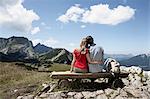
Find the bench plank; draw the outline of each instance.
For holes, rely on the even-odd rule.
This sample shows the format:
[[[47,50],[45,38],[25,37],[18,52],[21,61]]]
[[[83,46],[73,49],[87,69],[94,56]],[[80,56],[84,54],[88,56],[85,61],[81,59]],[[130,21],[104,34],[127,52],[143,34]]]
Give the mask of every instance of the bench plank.
[[[76,73],[68,71],[64,72],[52,72],[50,77],[54,79],[80,79],[95,78],[110,78],[114,76],[110,73],[105,72],[95,73]],[[120,72],[119,77],[123,78],[128,76],[128,73],[121,73]]]

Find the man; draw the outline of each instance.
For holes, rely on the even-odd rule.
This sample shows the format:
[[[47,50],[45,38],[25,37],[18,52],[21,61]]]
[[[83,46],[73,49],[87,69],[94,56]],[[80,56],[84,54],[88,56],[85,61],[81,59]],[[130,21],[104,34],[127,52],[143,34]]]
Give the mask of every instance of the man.
[[[102,71],[104,67],[103,68],[104,55],[104,51],[102,47],[97,47],[95,43],[94,44],[94,40],[92,36],[87,36],[86,39],[88,44],[87,47],[88,47],[90,52],[90,56],[91,60],[100,61],[102,61],[102,64],[88,64],[89,68],[89,72],[94,73],[98,72],[102,72]]]

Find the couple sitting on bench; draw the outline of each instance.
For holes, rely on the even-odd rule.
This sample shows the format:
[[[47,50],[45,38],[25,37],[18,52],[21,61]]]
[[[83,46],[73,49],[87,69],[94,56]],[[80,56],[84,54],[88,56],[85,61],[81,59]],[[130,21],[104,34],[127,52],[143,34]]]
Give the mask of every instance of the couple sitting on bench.
[[[90,73],[102,72],[102,71],[104,67],[103,63],[104,64],[103,60],[104,61],[104,51],[101,47],[97,47],[95,46],[96,44],[94,43],[94,39],[90,36],[85,37],[87,38],[83,38],[80,44],[80,48],[76,48],[73,52],[73,60],[71,66],[71,70],[69,71],[79,73],[83,73],[92,72]]]

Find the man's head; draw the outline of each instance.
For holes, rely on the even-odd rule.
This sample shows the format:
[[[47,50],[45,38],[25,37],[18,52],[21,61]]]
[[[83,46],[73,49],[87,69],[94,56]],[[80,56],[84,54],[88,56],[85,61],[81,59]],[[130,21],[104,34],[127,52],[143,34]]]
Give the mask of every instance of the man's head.
[[[95,46],[96,44],[95,45],[94,40],[92,36],[87,36],[86,39],[87,43],[91,45],[89,46]]]

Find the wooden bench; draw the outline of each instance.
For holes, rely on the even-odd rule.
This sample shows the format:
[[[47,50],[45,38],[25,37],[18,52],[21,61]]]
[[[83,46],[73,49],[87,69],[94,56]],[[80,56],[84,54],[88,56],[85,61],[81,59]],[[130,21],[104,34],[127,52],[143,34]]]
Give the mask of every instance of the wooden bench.
[[[56,86],[61,86],[62,82],[63,83],[66,85],[67,85],[66,82],[67,81],[69,80],[67,79],[71,79],[73,82],[73,79],[79,79],[77,80],[82,79],[89,79],[94,80],[100,78],[108,78],[108,83],[112,84],[111,85],[111,87],[115,88],[117,86],[115,85],[121,84],[119,83],[123,81],[119,78],[124,78],[128,77],[129,73],[117,73],[119,74],[115,73],[116,74],[106,72],[94,73],[76,73],[68,71],[65,72],[52,72],[50,76],[52,79],[59,79],[59,81],[54,85],[55,86],[51,88],[51,92]]]
[[[56,79],[83,79],[98,78],[111,78],[117,75],[118,77],[123,78],[127,77],[128,75],[128,73],[124,73],[114,74],[105,72],[95,73],[76,73],[68,71],[64,72],[52,72],[50,76],[51,78]]]
[[[94,73],[76,73],[68,71],[64,72],[52,72],[50,75],[51,78],[54,79],[59,79],[59,81],[55,83],[52,84],[54,85],[49,85],[41,90],[41,91],[36,94],[39,96],[44,92],[50,91],[49,92],[53,91],[56,87],[62,85],[60,84],[64,82],[61,81],[65,81],[65,82],[69,80],[67,79],[73,79],[71,80],[76,79],[91,79],[106,78],[111,79],[112,83],[111,81],[112,87],[116,87],[114,86],[119,84],[118,81],[120,81],[119,78],[123,78],[128,77],[129,73],[124,73],[114,74],[106,72]],[[66,82],[65,84],[67,85]]]

